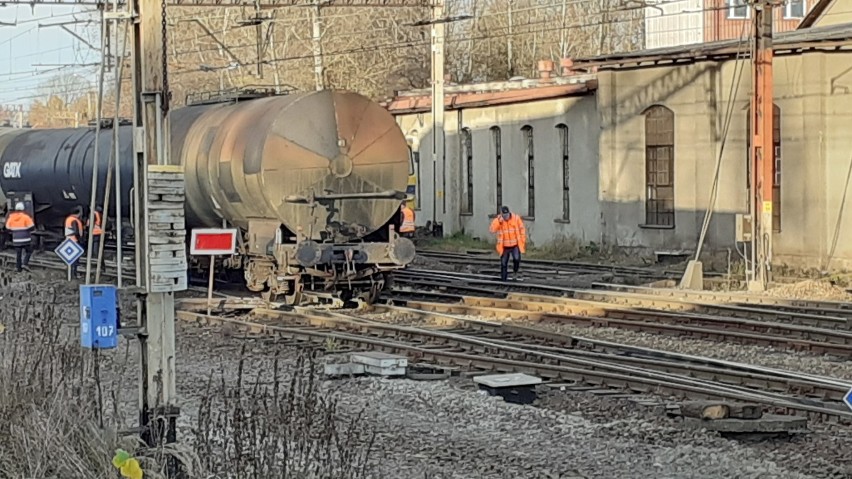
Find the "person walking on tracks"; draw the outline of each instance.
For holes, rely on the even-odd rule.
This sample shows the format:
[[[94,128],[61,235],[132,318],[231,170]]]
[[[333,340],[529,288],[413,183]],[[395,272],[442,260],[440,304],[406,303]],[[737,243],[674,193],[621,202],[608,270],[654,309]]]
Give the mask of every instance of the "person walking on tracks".
[[[508,277],[508,265],[510,256],[513,262],[513,279],[517,279],[517,274],[519,270],[521,258],[521,254],[525,253],[526,241],[526,231],[523,221],[520,216],[511,213],[508,207],[503,206],[500,213],[492,222],[490,228],[491,233],[495,234],[497,240],[496,249],[501,258],[501,281],[507,281]]]
[[[65,237],[70,239],[78,244],[82,246],[82,241],[84,228],[82,219],[83,215],[83,207],[77,206],[71,214],[66,219],[64,225],[64,233]],[[76,261],[70,266],[72,278],[76,278],[77,276],[78,261]]]
[[[407,206],[406,202],[402,202],[400,206],[401,223],[399,231],[401,236],[408,238],[413,238],[416,229],[415,222],[415,214],[413,210]]]
[[[15,206],[15,211],[10,214],[6,221],[6,229],[10,231],[14,248],[16,252],[16,271],[20,273],[24,267],[29,270],[28,264],[32,254],[32,233],[35,227],[34,221],[25,210],[25,206],[23,202],[17,202]]]

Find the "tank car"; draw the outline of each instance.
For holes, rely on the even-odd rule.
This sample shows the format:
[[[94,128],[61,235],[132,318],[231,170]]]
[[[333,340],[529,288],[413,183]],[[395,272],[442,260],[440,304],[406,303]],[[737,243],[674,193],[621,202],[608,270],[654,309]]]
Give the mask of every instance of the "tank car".
[[[242,231],[237,254],[222,261],[226,268],[242,271],[248,289],[291,302],[299,302],[303,294],[375,297],[385,285],[389,273],[406,265],[414,258],[414,243],[397,235],[399,205],[404,198],[410,171],[409,149],[403,134],[390,114],[378,104],[354,92],[322,91],[255,98],[206,101],[172,111],[170,118],[171,162],[185,167],[187,228],[231,226]],[[30,194],[37,224],[47,229],[60,230],[64,219],[75,206],[89,203],[95,137],[93,128],[45,130],[5,130],[0,133],[0,200]],[[131,218],[130,185],[133,175],[132,126],[118,126],[121,142],[123,218]],[[103,193],[112,132],[103,132],[99,149],[99,191]]]

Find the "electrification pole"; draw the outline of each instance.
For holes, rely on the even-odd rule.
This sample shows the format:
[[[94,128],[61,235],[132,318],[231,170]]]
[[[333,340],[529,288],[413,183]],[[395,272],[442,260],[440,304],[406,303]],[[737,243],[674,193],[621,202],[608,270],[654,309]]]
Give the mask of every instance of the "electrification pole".
[[[312,8],[311,16],[312,22],[312,42],[316,90],[320,91],[325,89],[324,72],[321,34],[321,9],[320,0],[316,0]]]
[[[773,0],[760,0],[753,5],[755,41],[752,63],[753,69],[753,93],[751,101],[751,149],[750,153],[751,171],[750,185],[752,197],[750,203],[753,221],[752,252],[753,277],[748,286],[749,290],[761,291],[766,289],[771,279],[771,273],[773,222],[773,185],[775,170],[773,132]]]
[[[135,95],[134,112],[134,204],[136,251],[136,278],[140,299],[137,304],[142,368],[140,382],[139,420],[143,431],[143,439],[151,447],[176,441],[176,422],[177,416],[175,368],[174,292],[186,289],[186,271],[183,173],[179,167],[169,166],[168,104],[169,99],[166,63],[166,0],[132,0],[136,19],[133,25],[133,79]]]
[[[445,192],[438,189],[438,159],[441,158],[441,165],[445,165],[444,156],[444,71],[444,51],[445,33],[444,0],[435,0],[432,10],[431,27],[431,72],[432,94],[431,108],[432,120],[432,184],[433,188],[432,203],[432,221],[433,229],[437,224],[437,200],[439,196],[443,199]],[[445,173],[442,169],[442,185],[444,181],[443,177]]]

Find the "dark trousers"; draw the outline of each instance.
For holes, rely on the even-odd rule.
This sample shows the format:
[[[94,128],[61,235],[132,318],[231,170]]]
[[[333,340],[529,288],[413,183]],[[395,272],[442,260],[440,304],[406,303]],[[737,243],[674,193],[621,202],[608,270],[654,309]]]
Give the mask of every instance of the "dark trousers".
[[[520,250],[518,246],[504,248],[501,258],[501,280],[505,282],[508,278],[508,266],[510,258],[513,260],[513,272],[517,273],[519,269],[521,258]]]
[[[101,235],[93,235],[90,241],[92,241],[92,256],[93,260],[96,260],[98,256],[98,252],[100,247]]]
[[[15,244],[14,246],[16,253],[16,269],[18,272],[22,271],[22,266],[28,266],[28,264],[32,254],[32,247],[31,243],[25,243],[23,244]]]

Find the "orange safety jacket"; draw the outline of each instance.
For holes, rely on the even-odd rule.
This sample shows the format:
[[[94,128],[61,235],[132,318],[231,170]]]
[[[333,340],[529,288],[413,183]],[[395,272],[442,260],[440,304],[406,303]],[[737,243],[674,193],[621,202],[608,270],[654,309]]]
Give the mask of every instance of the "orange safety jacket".
[[[26,213],[21,211],[14,211],[7,218],[5,226],[11,233],[13,245],[20,245],[29,244],[33,238],[31,233],[35,227],[33,219]]]
[[[95,236],[99,236],[103,235],[101,216],[100,212],[96,211],[94,213],[94,225],[92,235]],[[87,225],[88,227],[88,222]]]
[[[77,235],[82,233],[83,229],[83,223],[77,216],[72,214],[67,217],[65,221],[64,232],[66,238],[70,238],[74,241],[79,243],[80,239]]]
[[[403,206],[401,210],[403,218],[400,228],[400,233],[414,233],[416,228],[415,223],[415,212],[406,206]]]
[[[490,231],[497,235],[496,251],[502,255],[504,249],[518,246],[522,254],[525,253],[526,239],[526,230],[522,219],[513,212],[508,220],[504,220],[501,214],[491,222]]]

